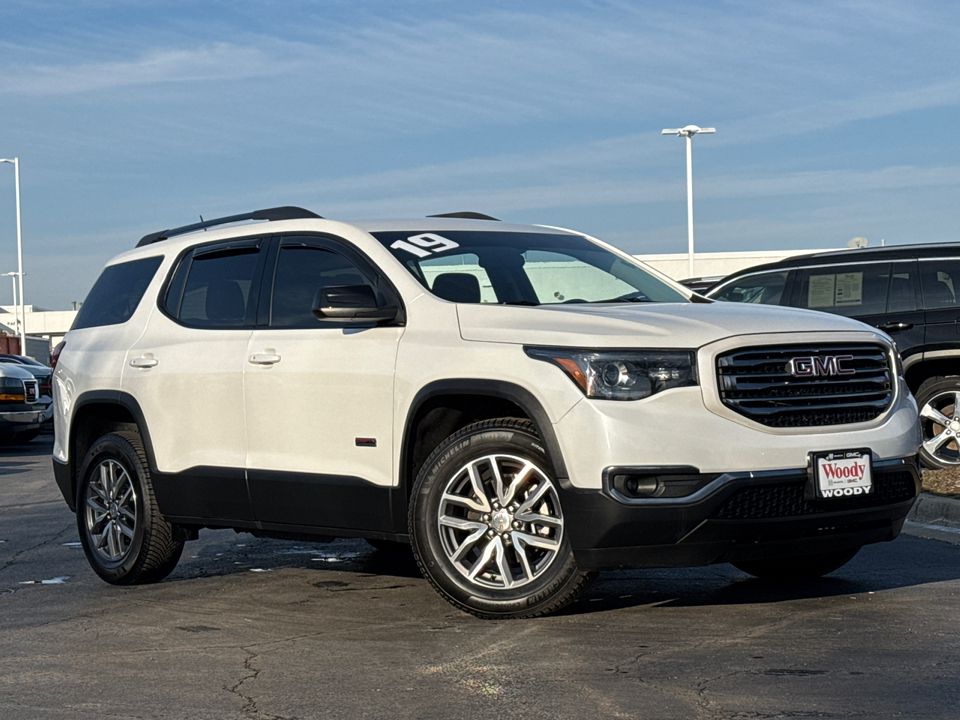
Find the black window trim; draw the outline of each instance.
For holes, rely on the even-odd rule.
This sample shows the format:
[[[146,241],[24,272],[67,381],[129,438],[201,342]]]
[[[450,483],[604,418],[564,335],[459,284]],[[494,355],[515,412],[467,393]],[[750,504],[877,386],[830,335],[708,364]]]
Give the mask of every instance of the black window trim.
[[[164,279],[157,297],[156,306],[164,316],[182,327],[201,330],[212,330],[291,329],[287,328],[272,328],[269,323],[273,284],[280,250],[284,241],[299,238],[307,239],[317,247],[339,253],[355,264],[368,278],[376,280],[376,287],[390,303],[395,303],[399,309],[397,318],[387,325],[405,325],[406,319],[405,305],[399,292],[387,275],[364,253],[349,241],[335,235],[310,231],[266,234],[214,241],[190,246],[183,249],[172,264]],[[246,322],[242,326],[230,327],[210,327],[184,323],[166,310],[167,295],[179,269],[189,256],[191,263],[199,251],[201,256],[236,248],[241,249],[252,245],[259,245],[260,261],[251,287],[259,287],[252,323]],[[355,324],[330,323],[318,324],[317,329],[328,328],[332,329],[357,328]]]

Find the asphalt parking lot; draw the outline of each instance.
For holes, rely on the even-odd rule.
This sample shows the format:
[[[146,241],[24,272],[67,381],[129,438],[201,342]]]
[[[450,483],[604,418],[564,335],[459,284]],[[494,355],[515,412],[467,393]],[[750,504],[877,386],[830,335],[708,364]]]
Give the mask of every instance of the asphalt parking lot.
[[[43,436],[27,446],[0,448],[0,719],[148,718],[287,719],[300,718],[955,718],[960,700],[960,535],[916,527],[893,543],[869,547],[836,575],[807,585],[777,587],[758,582],[728,566],[605,573],[582,600],[560,616],[531,621],[483,622],[454,610],[430,589],[408,557],[375,551],[361,541],[343,540],[328,544],[264,541],[230,531],[206,531],[186,548],[179,566],[164,583],[122,589],[102,583],[86,564],[72,517],[55,488],[49,458],[50,436]]]

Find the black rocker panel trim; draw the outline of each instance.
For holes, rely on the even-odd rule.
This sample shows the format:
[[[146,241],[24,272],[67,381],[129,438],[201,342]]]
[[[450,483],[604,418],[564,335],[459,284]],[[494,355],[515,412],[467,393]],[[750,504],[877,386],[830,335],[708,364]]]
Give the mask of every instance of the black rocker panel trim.
[[[254,522],[255,518],[248,490],[245,471],[241,468],[195,467],[179,473],[153,473],[153,485],[158,506],[163,516],[193,516],[203,518],[226,518],[238,521]]]
[[[305,527],[319,527],[381,532],[402,532],[404,527],[395,528],[391,516],[392,488],[378,485],[356,477],[324,474],[281,472],[262,470],[248,470],[248,481],[252,505],[259,524],[275,526],[291,525]]]

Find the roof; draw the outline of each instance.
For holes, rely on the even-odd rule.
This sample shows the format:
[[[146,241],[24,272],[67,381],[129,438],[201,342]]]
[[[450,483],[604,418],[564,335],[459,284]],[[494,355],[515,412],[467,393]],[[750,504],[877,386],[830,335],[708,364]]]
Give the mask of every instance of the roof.
[[[921,258],[960,257],[960,242],[895,245],[876,248],[859,248],[821,252],[794,256],[777,261],[754,266],[737,271],[728,276],[724,280],[765,271],[788,269],[812,265],[844,264],[858,262],[909,260]]]

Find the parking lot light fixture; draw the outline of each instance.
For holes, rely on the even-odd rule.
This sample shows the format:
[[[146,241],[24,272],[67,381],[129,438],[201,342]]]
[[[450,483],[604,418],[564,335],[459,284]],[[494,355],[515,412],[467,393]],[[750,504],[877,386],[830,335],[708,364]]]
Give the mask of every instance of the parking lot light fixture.
[[[695,125],[689,125],[682,128],[670,129],[662,129],[662,135],[675,135],[686,138],[687,198],[688,222],[688,277],[694,277],[694,240],[693,217],[693,192],[692,169],[692,137],[696,134],[711,134],[716,132],[715,128],[701,128]]]
[[[0,158],[0,163],[9,163],[14,165],[15,179],[16,214],[17,238],[18,268],[17,272],[19,288],[19,308],[18,317],[20,321],[19,332],[20,336],[21,354],[26,354],[25,314],[23,278],[24,277],[23,268],[22,241],[19,162],[18,158],[8,159]]]

